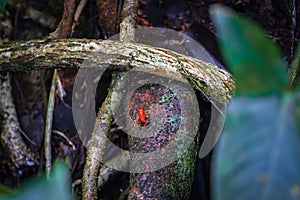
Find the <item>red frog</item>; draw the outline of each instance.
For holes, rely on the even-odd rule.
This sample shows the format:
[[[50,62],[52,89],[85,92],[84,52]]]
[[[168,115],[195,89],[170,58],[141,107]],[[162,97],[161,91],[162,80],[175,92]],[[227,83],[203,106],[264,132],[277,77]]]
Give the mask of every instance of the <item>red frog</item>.
[[[141,126],[142,122],[144,125],[147,125],[149,122],[146,118],[145,112],[143,108],[138,108],[138,116],[139,114],[138,119],[138,126]]]

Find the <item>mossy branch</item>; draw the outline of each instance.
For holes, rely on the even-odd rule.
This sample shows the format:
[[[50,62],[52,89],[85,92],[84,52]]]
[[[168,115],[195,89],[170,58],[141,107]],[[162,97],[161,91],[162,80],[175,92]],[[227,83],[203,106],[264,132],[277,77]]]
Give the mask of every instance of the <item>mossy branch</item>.
[[[137,67],[145,68],[150,67],[154,70],[158,70],[161,68],[168,71],[176,71],[182,74],[191,84],[194,88],[200,90],[207,96],[220,102],[226,102],[231,96],[234,89],[234,82],[230,74],[213,64],[198,60],[191,57],[185,56],[169,50],[157,48],[142,44],[136,43],[122,43],[117,41],[105,40],[71,39],[47,40],[36,40],[24,42],[12,42],[0,47],[0,70],[24,70],[50,68],[67,67],[80,67],[83,61],[87,60],[102,65],[112,65],[121,69],[125,69]]]
[[[122,87],[122,81],[118,81],[118,75],[113,75],[113,79],[106,98],[101,107],[97,115],[93,133],[89,143],[86,162],[83,175],[82,182],[83,186],[82,187],[83,199],[97,199],[97,182],[98,170],[100,169],[102,157],[103,157],[106,144],[105,135],[109,132],[113,114],[117,108],[119,104],[120,98],[120,93],[115,91],[119,91],[118,87]]]

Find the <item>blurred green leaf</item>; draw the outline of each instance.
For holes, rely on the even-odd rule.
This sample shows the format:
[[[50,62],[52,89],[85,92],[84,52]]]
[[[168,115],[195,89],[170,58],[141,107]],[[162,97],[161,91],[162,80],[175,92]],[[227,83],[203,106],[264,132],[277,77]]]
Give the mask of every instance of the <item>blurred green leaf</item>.
[[[14,195],[17,191],[17,190],[10,188],[4,185],[0,184],[0,197],[2,193],[2,195]]]
[[[8,2],[8,0],[0,0],[0,10],[3,10],[7,4]]]
[[[285,90],[288,85],[288,76],[285,69],[285,65],[280,55],[279,48],[267,37],[267,33],[249,20],[241,16],[238,17],[233,11],[219,5],[212,6],[211,12],[212,18],[220,39],[219,44],[225,60],[229,66],[236,80],[236,86],[237,84],[236,93],[239,94],[253,94],[257,95],[266,94],[279,93]]]
[[[71,184],[69,179],[68,170],[67,166],[62,162],[57,162],[54,167],[49,180],[47,180],[46,176],[39,177],[32,180],[23,184],[20,189],[19,192],[14,195],[5,196],[0,194],[0,199],[3,200],[32,200],[52,200],[56,199],[69,200],[73,199],[71,192]]]
[[[249,200],[256,199],[260,200],[273,199],[300,199],[300,131],[300,94],[283,96],[288,84],[288,76],[276,45],[266,38],[267,34],[247,19],[235,16],[233,12],[221,6],[215,6],[212,10],[212,14],[217,30],[220,35],[220,46],[225,58],[235,77],[237,86],[237,96],[232,99],[228,108],[226,124],[213,161],[213,182],[212,187],[214,200]]]
[[[296,98],[295,105],[296,105],[295,107],[295,111],[293,112],[297,127],[297,130],[300,137],[300,91],[298,90],[297,92],[298,98]]]
[[[244,97],[236,97],[230,103],[228,108],[226,125],[217,149],[213,165],[213,194],[215,200],[267,200],[300,199],[300,137],[297,122],[299,108],[299,95],[290,96],[283,99],[275,95],[272,96],[256,98]]]

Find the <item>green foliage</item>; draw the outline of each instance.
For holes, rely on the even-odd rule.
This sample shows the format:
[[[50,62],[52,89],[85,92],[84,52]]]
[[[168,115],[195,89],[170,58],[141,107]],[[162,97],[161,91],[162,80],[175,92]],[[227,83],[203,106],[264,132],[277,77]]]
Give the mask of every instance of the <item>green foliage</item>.
[[[8,2],[8,0],[0,0],[0,11],[4,9]]]
[[[35,179],[25,183],[21,186],[19,191],[10,194],[4,193],[1,189],[0,198],[2,200],[11,200],[9,199],[18,200],[28,200],[26,199],[35,200],[49,200],[58,199],[69,200],[73,199],[71,193],[71,184],[69,180],[68,169],[65,164],[61,162],[57,162],[54,167],[49,179],[48,181],[45,175],[40,177],[35,178]]]
[[[8,187],[7,187],[4,185],[0,184],[0,196],[1,198],[1,194],[6,196],[11,195],[15,195],[13,194],[17,193],[17,191]]]
[[[216,6],[212,8],[212,17],[217,31],[220,35],[220,39],[219,43],[226,62],[232,71],[236,81],[237,89],[237,94],[256,94],[258,95],[268,93],[279,93],[283,91],[287,88],[288,78],[287,74],[285,70],[285,65],[280,55],[279,48],[267,37],[267,33],[255,25],[255,24],[241,16],[237,17],[235,13],[221,6]]]
[[[300,199],[300,96],[298,92],[290,93],[286,91],[288,83],[288,74],[278,52],[278,48],[266,38],[265,33],[256,25],[242,17],[236,17],[235,13],[223,7],[215,6],[212,10],[212,16],[220,36],[220,45],[227,63],[233,72],[236,80],[237,94],[229,103],[225,127],[215,153],[212,172],[213,179],[212,184],[212,195],[214,200],[239,200],[296,199]]]
[[[233,99],[228,108],[226,125],[221,140],[220,145],[217,150],[217,154],[214,167],[215,192],[214,190],[215,199],[225,200],[240,199],[300,199],[300,135],[297,135],[298,132],[294,117],[295,113],[296,101],[300,100],[299,96],[294,95],[281,99],[275,96],[270,96],[262,98],[237,97]]]

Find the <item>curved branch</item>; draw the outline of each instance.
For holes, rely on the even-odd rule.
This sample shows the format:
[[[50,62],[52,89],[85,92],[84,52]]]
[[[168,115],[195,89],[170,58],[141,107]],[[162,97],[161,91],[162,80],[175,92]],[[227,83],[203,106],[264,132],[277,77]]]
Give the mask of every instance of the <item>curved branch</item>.
[[[2,129],[0,136],[1,143],[9,157],[17,168],[26,167],[31,167],[38,164],[38,159],[35,155],[27,146],[23,140],[21,136],[22,132],[17,116],[15,105],[14,106],[11,92],[12,88],[10,82],[10,78],[9,74],[5,75],[0,75],[0,97],[1,95],[0,102],[0,116],[1,120],[0,125],[0,129]]]
[[[83,176],[82,181],[82,195],[83,193],[82,199],[86,200],[91,199],[97,199],[97,181],[98,171],[101,166],[101,161],[103,157],[106,144],[106,140],[104,138],[108,131],[109,132],[113,114],[117,108],[119,104],[120,99],[120,92],[118,92],[123,85],[121,81],[117,81],[118,79],[118,75],[113,75],[113,79],[107,96],[100,109],[97,115],[93,133],[91,138],[89,144]]]
[[[0,48],[0,70],[25,70],[47,68],[68,67],[79,67],[86,60],[103,65],[111,65],[119,67],[121,69],[139,67],[145,68],[150,66],[154,70],[158,70],[162,68],[168,71],[176,71],[182,74],[191,84],[194,88],[200,90],[211,99],[221,102],[226,102],[232,95],[234,88],[234,81],[230,74],[213,64],[198,60],[191,57],[185,56],[169,50],[149,46],[137,43],[122,43],[117,41],[107,40],[69,39],[53,40],[37,40],[25,42],[16,42],[7,44]]]

